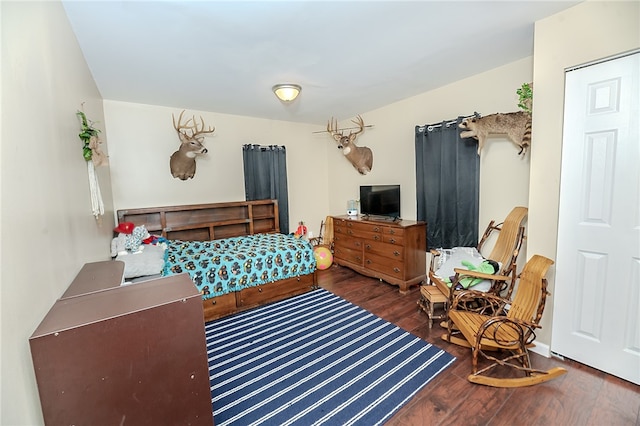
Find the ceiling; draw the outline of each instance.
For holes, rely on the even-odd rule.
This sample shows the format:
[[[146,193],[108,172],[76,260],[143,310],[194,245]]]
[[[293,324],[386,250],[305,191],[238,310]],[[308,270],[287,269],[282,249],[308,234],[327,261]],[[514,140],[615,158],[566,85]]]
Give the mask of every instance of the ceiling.
[[[534,22],[579,3],[575,1],[183,1],[91,1],[63,0],[64,7],[103,99],[323,125],[331,116],[342,120],[532,55]],[[281,103],[271,91],[272,85],[287,82],[301,84],[302,92],[296,100],[288,104]]]

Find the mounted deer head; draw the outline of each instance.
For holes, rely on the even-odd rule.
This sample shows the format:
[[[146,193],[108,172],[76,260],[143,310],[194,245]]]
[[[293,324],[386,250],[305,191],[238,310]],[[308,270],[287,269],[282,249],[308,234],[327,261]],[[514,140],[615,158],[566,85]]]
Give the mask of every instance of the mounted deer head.
[[[360,128],[356,131],[350,131],[349,135],[345,136],[343,132],[337,130],[337,120],[329,119],[327,126],[327,132],[331,134],[338,144],[338,148],[343,150],[343,154],[347,159],[360,174],[364,175],[372,170],[373,158],[373,154],[370,148],[366,147],[359,147],[354,144],[358,134],[364,132],[364,123],[362,118],[358,115],[356,119],[351,121]]]
[[[173,177],[185,180],[191,178],[195,175],[196,167],[196,159],[197,155],[204,154],[208,152],[202,143],[205,136],[214,132],[216,127],[210,127],[206,131],[204,120],[200,116],[200,126],[193,117],[182,124],[183,115],[185,111],[183,110],[179,116],[177,125],[173,113],[172,115],[173,125],[179,136],[181,143],[179,150],[173,153],[170,158],[170,169]]]

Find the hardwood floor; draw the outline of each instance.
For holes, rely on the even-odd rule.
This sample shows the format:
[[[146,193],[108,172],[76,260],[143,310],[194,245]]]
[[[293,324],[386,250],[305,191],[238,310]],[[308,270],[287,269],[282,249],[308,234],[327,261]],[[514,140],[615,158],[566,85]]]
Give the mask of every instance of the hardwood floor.
[[[319,282],[320,286],[458,357],[455,363],[437,376],[386,423],[393,426],[434,425],[546,425],[631,425],[640,426],[640,387],[602,372],[570,360],[551,359],[532,353],[531,360],[535,368],[548,369],[557,365],[568,369],[568,374],[536,386],[509,389],[487,387],[470,383],[465,379],[471,370],[471,355],[470,350],[440,340],[443,329],[434,322],[433,328],[429,329],[426,314],[418,309],[416,302],[419,297],[419,289],[413,286],[408,295],[400,295],[397,287],[358,274],[347,268],[334,265],[328,271],[319,271]]]

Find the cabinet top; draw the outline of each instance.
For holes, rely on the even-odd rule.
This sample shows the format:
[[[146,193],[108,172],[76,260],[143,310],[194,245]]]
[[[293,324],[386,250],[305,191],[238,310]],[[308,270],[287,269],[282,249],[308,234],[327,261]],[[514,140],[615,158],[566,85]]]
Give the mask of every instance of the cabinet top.
[[[333,216],[334,220],[356,222],[372,224],[384,226],[397,227],[409,227],[414,226],[423,225],[426,223],[422,221],[404,220],[395,220],[391,219],[391,218],[387,220],[382,218],[378,219],[369,217],[370,218],[366,218],[361,215],[355,216],[342,215],[338,216]]]
[[[157,306],[193,298],[202,298],[187,273],[183,273],[133,284],[114,287],[108,290],[94,292],[57,300],[32,335],[31,339],[76,327],[124,315]]]

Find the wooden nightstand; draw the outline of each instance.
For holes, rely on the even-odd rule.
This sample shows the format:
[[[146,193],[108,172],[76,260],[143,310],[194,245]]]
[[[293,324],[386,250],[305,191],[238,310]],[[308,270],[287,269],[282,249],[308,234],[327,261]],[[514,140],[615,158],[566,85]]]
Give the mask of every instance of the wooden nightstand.
[[[449,300],[436,286],[432,285],[420,285],[421,298],[418,302],[418,304],[426,313],[429,319],[429,327],[431,328],[433,323],[433,319],[447,319],[447,307]],[[437,315],[434,312],[436,304],[443,304],[441,312]]]

